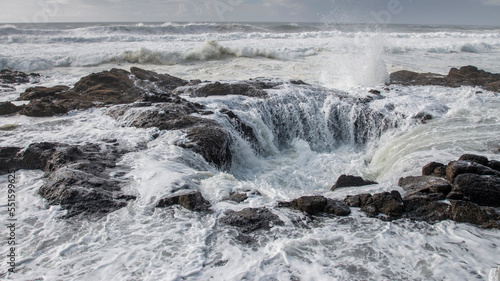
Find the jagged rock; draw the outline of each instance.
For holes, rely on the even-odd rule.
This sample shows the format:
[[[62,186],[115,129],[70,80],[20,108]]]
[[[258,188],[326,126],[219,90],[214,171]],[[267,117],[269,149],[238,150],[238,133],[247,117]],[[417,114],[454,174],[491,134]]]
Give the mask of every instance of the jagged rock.
[[[395,72],[390,74],[390,84],[415,85],[437,85],[450,87],[471,86],[479,86],[491,91],[500,92],[500,74],[494,74],[480,70],[476,67],[472,66],[464,66],[459,69],[455,68],[451,68],[447,76],[433,73],[418,73],[404,70]]]
[[[179,146],[193,151],[200,154],[209,163],[214,164],[218,169],[226,170],[230,168],[232,161],[231,147],[232,139],[230,135],[223,127],[213,120],[190,115],[190,114],[202,112],[203,106],[189,102],[183,99],[179,99],[179,104],[174,104],[168,103],[146,107],[136,107],[132,105],[111,108],[106,113],[129,126],[144,128],[156,127],[162,130],[183,130],[187,135],[187,139],[175,144]]]
[[[40,74],[34,73],[28,74],[18,71],[13,71],[5,69],[0,70],[0,83],[9,84],[20,84],[24,83],[37,82],[40,76]]]
[[[222,170],[227,170],[231,167],[232,161],[231,144],[232,140],[228,132],[221,127],[217,126],[196,126],[186,130],[187,134],[188,142],[176,143],[178,146],[189,149],[199,154],[209,163],[213,164],[218,168]]]
[[[161,89],[161,92],[170,92],[178,87],[187,85],[189,82],[180,78],[175,77],[167,74],[159,74],[155,72],[142,69],[133,66],[130,70],[133,75],[138,79],[139,85],[145,87],[149,90],[156,91],[155,87]],[[145,81],[154,82],[147,84],[141,82]]]
[[[54,103],[46,97],[41,99],[31,100],[28,104],[24,106],[23,111],[22,109],[21,114],[28,116],[35,117],[48,117],[60,114],[64,114],[68,112],[67,108],[63,106]]]
[[[446,177],[448,181],[453,182],[458,175],[467,173],[483,175],[493,175],[500,176],[500,172],[497,171],[491,168],[474,162],[464,161],[452,161],[447,165],[446,172]]]
[[[19,160],[17,157],[18,153],[20,152],[22,148],[18,147],[0,147],[0,175],[3,175],[9,173],[9,171],[14,171],[20,169],[20,165]]]
[[[56,98],[57,95],[64,92],[68,91],[70,89],[68,86],[58,85],[60,86],[48,87],[33,87],[26,89],[24,93],[21,93],[21,94],[18,100],[29,100],[45,98]]]
[[[126,206],[126,201],[131,200],[134,196],[123,195],[115,196],[120,190],[120,182],[111,178],[105,171],[108,168],[113,168],[118,160],[125,152],[111,146],[104,148],[97,144],[75,145],[43,142],[31,144],[25,149],[14,147],[5,147],[0,149],[0,163],[5,164],[8,170],[31,169],[40,169],[45,171],[46,182],[39,188],[39,194],[46,199],[49,205],[59,205],[64,209],[68,211],[66,217],[78,215],[100,216]]]
[[[211,206],[210,202],[205,199],[199,191],[190,191],[188,192],[179,194],[160,199],[156,206],[157,208],[161,208],[170,206],[175,205],[179,205],[187,209],[192,211],[203,212],[208,212]]]
[[[192,87],[184,89],[179,89],[178,94],[187,94],[193,97],[206,97],[220,95],[220,96],[231,95],[240,95],[252,97],[266,97],[267,93],[260,88],[248,83],[242,81],[238,83],[231,83],[219,82],[199,84],[195,87]]]
[[[433,176],[444,177],[446,174],[446,167],[444,164],[436,162],[431,162],[427,164],[422,168],[422,175],[425,176]]]
[[[345,203],[341,201],[331,199],[327,199],[327,203],[324,209],[324,212],[329,214],[333,214],[337,216],[348,216],[351,212],[349,206]]]
[[[237,212],[232,210],[226,211],[225,215],[219,221],[222,223],[238,227],[243,233],[247,233],[255,231],[261,229],[268,230],[272,227],[276,225],[284,225],[283,221],[281,221],[277,215],[273,213],[267,208],[263,207],[264,208],[246,208],[242,210]]]
[[[222,108],[221,113],[225,114],[232,122],[234,126],[242,135],[252,146],[257,151],[259,147],[259,143],[256,135],[252,127],[249,126],[242,121],[233,111],[227,109],[223,109]]]
[[[489,167],[495,170],[500,172],[500,161],[492,160],[490,160],[490,164]]]
[[[487,157],[478,155],[468,154],[464,154],[457,160],[461,161],[465,161],[472,162],[485,166],[489,166],[490,163]]]
[[[457,194],[463,194],[464,199],[466,199],[479,205],[484,206],[500,207],[500,177],[491,175],[481,175],[468,173],[464,173],[457,176],[454,181],[453,186],[454,198],[457,198]]]
[[[50,174],[45,184],[40,187],[39,194],[46,199],[49,205],[59,205],[68,211],[65,217],[71,217],[77,215],[84,214],[103,215],[126,206],[125,200],[115,200],[113,197],[113,192],[120,191],[119,183],[108,178],[99,177],[89,173],[68,167],[63,167]]]
[[[385,192],[374,194],[370,201],[369,199],[366,206],[373,206],[378,212],[386,215],[391,218],[395,218],[400,217],[404,210],[403,199],[398,191],[392,191],[390,192]],[[363,206],[362,209],[363,211]]]
[[[349,196],[344,199],[344,202],[348,205],[352,207],[361,207],[362,211],[371,216],[376,216],[380,213],[386,215],[388,219],[394,219],[399,218],[403,214],[404,208],[403,200],[400,194],[396,190],[391,192],[386,192],[378,193],[373,195],[367,194],[362,194],[353,196]]]
[[[450,202],[451,204],[449,212],[450,219],[458,222],[462,222],[474,224],[479,225],[487,224],[490,220],[488,213],[482,208],[476,204],[470,202],[464,201],[451,200]]]
[[[345,203],[341,201],[330,199],[328,199],[323,196],[304,196],[293,200],[289,202],[280,202],[278,207],[290,207],[288,208],[299,210],[309,215],[320,215],[321,213],[332,214],[339,216],[346,216],[350,214],[350,210],[349,206]]]
[[[423,193],[442,193],[445,195],[449,193],[452,188],[449,182],[445,179],[440,177],[430,176],[410,176],[408,177],[400,178],[397,184],[405,190],[408,195],[418,192]]]
[[[362,178],[357,176],[347,175],[341,175],[337,180],[335,184],[332,186],[331,191],[333,191],[337,188],[346,187],[355,187],[369,185],[377,184],[377,182],[366,180]]]
[[[228,198],[225,199],[228,200],[238,203],[240,203],[248,199],[248,195],[246,193],[240,192],[231,192]]]
[[[8,115],[13,114],[19,112],[22,108],[23,107],[18,107],[10,102],[0,102],[0,116],[3,115]]]
[[[360,194],[356,195],[349,195],[343,200],[348,206],[353,207],[361,207],[367,204],[368,200],[373,196],[370,194]]]
[[[325,197],[321,196],[304,196],[299,198],[295,199],[290,202],[290,208],[299,210],[304,212],[310,215],[317,215],[323,212],[324,212],[325,208],[327,205],[327,200]]]

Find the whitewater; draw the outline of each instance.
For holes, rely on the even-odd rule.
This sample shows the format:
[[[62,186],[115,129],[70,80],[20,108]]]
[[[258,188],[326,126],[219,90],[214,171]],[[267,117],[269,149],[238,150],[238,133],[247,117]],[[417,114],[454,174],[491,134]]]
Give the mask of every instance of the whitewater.
[[[58,24],[18,24],[0,25],[0,68],[42,74],[35,84],[22,84],[0,89],[0,101],[13,101],[30,86],[72,85],[85,75],[113,68],[128,69],[134,66],[187,79],[231,82],[259,77],[277,79],[300,79],[314,87],[292,86],[269,90],[267,100],[231,95],[206,98],[183,97],[216,112],[227,107],[256,132],[257,145],[248,142],[218,113],[210,117],[227,128],[236,140],[232,148],[233,164],[229,170],[221,171],[194,152],[174,145],[187,137],[184,132],[128,127],[125,121],[111,118],[106,108],[94,108],[53,117],[0,116],[0,146],[25,146],[42,141],[75,144],[95,143],[106,144],[111,138],[132,152],[125,154],[111,174],[125,181],[124,192],[138,196],[125,207],[96,220],[66,220],[58,218],[66,212],[57,206],[49,206],[37,192],[45,179],[41,170],[21,170],[17,172],[18,204],[18,273],[7,273],[7,247],[5,241],[0,246],[0,279],[11,280],[483,280],[500,281],[500,231],[447,220],[433,224],[406,220],[384,221],[369,217],[355,207],[349,217],[310,217],[295,211],[275,207],[277,203],[306,195],[317,195],[342,200],[348,195],[396,190],[404,192],[397,184],[399,177],[421,174],[421,166],[433,161],[447,163],[466,153],[479,154],[500,161],[500,94],[475,87],[458,87],[385,85],[390,73],[401,69],[446,74],[451,67],[474,65],[489,72],[500,73],[500,27],[400,25],[379,26],[314,23],[138,23],[106,24],[62,23]],[[236,228],[221,224],[218,220],[227,210],[241,210],[249,207],[267,207],[280,217],[284,224],[250,234],[252,243],[243,243]],[[213,213],[201,214],[178,207],[161,209],[153,207],[158,199],[186,185],[197,188],[212,205]],[[360,175],[379,184],[329,191],[341,174]],[[380,91],[380,98],[362,106],[352,106],[338,97],[343,95],[363,99],[370,97],[370,90]],[[8,176],[0,176],[2,225],[7,224],[5,212]],[[250,198],[239,204],[225,200],[233,192],[248,192]],[[423,124],[413,117],[424,112],[434,118]],[[335,129],[328,123],[333,114],[339,121]],[[364,130],[360,131],[355,121],[363,117]],[[376,119],[380,112],[386,119]]]

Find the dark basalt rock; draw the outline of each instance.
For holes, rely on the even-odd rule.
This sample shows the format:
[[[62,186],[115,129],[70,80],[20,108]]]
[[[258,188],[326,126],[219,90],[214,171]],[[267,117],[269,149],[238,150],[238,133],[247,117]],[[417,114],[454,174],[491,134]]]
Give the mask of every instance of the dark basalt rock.
[[[232,139],[230,135],[223,127],[213,120],[190,115],[190,114],[203,112],[203,106],[189,102],[183,99],[179,99],[179,103],[168,103],[144,107],[136,107],[132,105],[111,108],[107,114],[124,123],[128,126],[132,126],[140,128],[145,128],[156,127],[162,130],[182,130],[187,134],[188,140],[175,144],[181,147],[186,148],[200,154],[209,163],[214,164],[218,169],[226,170],[230,168],[232,161],[231,147]]]
[[[466,161],[452,161],[447,165],[446,172],[446,177],[450,182],[454,182],[455,179],[458,175],[467,173],[483,175],[493,175],[500,176],[500,172],[497,171],[491,168],[477,163]]]
[[[484,175],[465,173],[466,174],[461,174],[456,177],[453,183],[453,188],[454,196],[458,196],[455,194],[463,194],[464,199],[466,199],[479,205],[483,206],[500,207],[500,176]]]
[[[445,179],[440,177],[430,176],[410,176],[408,177],[400,178],[397,184],[405,190],[407,195],[410,195],[417,192],[424,193],[442,193],[445,195],[449,193],[452,188],[449,182]]]
[[[177,143],[178,146],[189,149],[199,154],[209,163],[213,164],[218,168],[222,170],[227,170],[231,167],[232,161],[231,144],[232,140],[228,132],[221,127],[215,126],[210,127],[196,126],[186,130],[189,142]]]
[[[283,202],[279,203],[279,207],[287,207],[293,209],[299,210],[309,215],[319,215],[323,213],[328,214],[332,214],[338,216],[346,216],[350,214],[350,209],[348,205],[341,201],[326,198],[322,196],[304,196],[293,200],[289,202]]]
[[[10,102],[0,102],[0,116],[3,115],[8,115],[16,113],[23,109],[22,108],[15,105]]]
[[[415,85],[435,85],[451,87],[470,86],[479,86],[491,91],[500,92],[500,74],[495,74],[480,70],[474,66],[464,66],[459,69],[455,68],[451,68],[447,76],[433,73],[418,73],[404,70],[395,72],[390,74],[390,84]]]
[[[252,127],[249,126],[242,121],[233,111],[227,109],[223,109],[222,108],[221,113],[225,114],[232,122],[235,129],[239,131],[244,138],[251,144],[253,149],[258,151],[259,149],[259,145],[257,137]]]
[[[385,214],[390,218],[397,218],[401,216],[404,210],[403,199],[398,191],[392,191],[390,192],[384,192],[373,195],[364,206],[361,207],[361,210],[365,211],[367,214],[376,215],[379,213]]]
[[[96,144],[72,145],[42,142],[32,144],[25,149],[14,147],[0,148],[0,163],[5,165],[9,170],[30,169],[40,169],[45,171],[46,182],[39,188],[39,194],[46,199],[49,205],[59,205],[69,212],[63,217],[72,217],[78,215],[97,218],[125,206],[127,201],[135,197],[120,194],[120,187],[122,183],[110,177],[105,169],[115,167],[115,164],[125,151],[118,150],[112,146],[102,147]],[[7,172],[2,169],[2,173]]]
[[[58,85],[60,86],[48,87],[34,87],[26,89],[24,93],[21,93],[21,94],[18,100],[29,100],[45,98],[57,98],[57,95],[64,92],[68,91],[70,88],[67,86]]]
[[[72,217],[76,215],[84,214],[103,215],[126,206],[125,200],[115,200],[112,193],[120,191],[120,183],[102,176],[98,176],[70,167],[63,167],[50,174],[46,183],[40,187],[39,194],[46,199],[49,205],[59,205],[68,211],[66,217]]]
[[[231,192],[228,198],[225,199],[228,200],[238,203],[244,202],[248,197],[247,193],[241,192]]]
[[[384,219],[408,218],[414,220],[433,222],[449,219],[454,221],[470,223],[489,228],[500,228],[500,216],[492,207],[500,207],[500,177],[495,170],[489,167],[496,167],[496,161],[482,156],[468,154],[460,157],[461,161],[452,161],[447,166],[434,162],[430,163],[423,167],[422,172],[424,176],[413,176],[401,178],[398,183],[406,192],[405,197],[401,198],[398,192],[394,191],[390,193],[386,192],[373,195],[363,194],[348,196],[343,201],[352,207],[361,207],[361,210],[371,216],[376,216],[380,213],[387,215]],[[439,171],[446,167],[446,179],[442,177],[443,173]]]
[[[371,199],[372,195],[370,194],[360,194],[356,195],[350,195],[345,198],[344,201],[348,206],[353,207],[361,207],[367,204],[368,200]]]
[[[264,208],[246,208],[242,210],[237,212],[232,210],[226,211],[225,215],[219,220],[222,223],[238,227],[242,233],[249,233],[260,229],[267,230],[276,225],[284,225],[283,221],[281,221],[277,215],[273,213],[267,208],[263,207]]]
[[[446,167],[444,164],[436,162],[431,162],[427,164],[422,168],[422,176],[432,176],[445,177],[446,173]]]
[[[186,94],[192,97],[203,97],[216,96],[237,95],[241,95],[251,97],[257,97],[262,98],[267,96],[267,94],[262,88],[243,81],[236,83],[231,83],[219,82],[198,84],[197,86],[177,90],[176,94]]]
[[[61,114],[64,114],[68,112],[68,110],[66,107],[56,104],[52,101],[47,98],[43,98],[41,99],[31,100],[28,104],[24,106],[22,111],[20,113],[27,116],[36,117],[48,117]]]
[[[327,200],[325,197],[321,196],[305,196],[292,200],[290,203],[290,208],[299,210],[304,212],[310,215],[317,215],[323,212],[324,212],[325,208],[327,205]]]
[[[347,175],[341,175],[337,180],[335,184],[332,186],[331,191],[333,191],[337,188],[346,187],[355,187],[369,185],[377,184],[377,182],[366,180],[362,178],[357,176]]]
[[[20,84],[33,82],[37,82],[40,76],[40,74],[34,73],[28,74],[23,72],[17,71],[13,71],[5,69],[0,70],[0,83],[5,84]]]
[[[490,162],[487,157],[483,156],[476,155],[472,154],[464,154],[457,160],[461,161],[465,161],[472,162],[485,166],[489,166]]]
[[[130,70],[133,75],[137,78],[137,82],[139,82],[139,85],[145,87],[149,90],[158,91],[153,88],[159,88],[161,92],[172,91],[178,87],[187,85],[189,82],[180,78],[175,77],[167,74],[159,74],[155,72],[142,69],[133,66]],[[154,82],[149,84],[140,82],[145,81]]]
[[[173,195],[159,200],[155,207],[162,208],[174,205],[179,205],[187,209],[192,211],[203,212],[208,212],[211,206],[210,202],[205,199],[200,192],[196,191],[191,191],[183,193],[177,195]]]
[[[326,213],[331,214],[338,216],[348,216],[351,212],[349,206],[345,203],[341,201],[331,199],[327,199],[327,204],[324,209],[325,214]]]

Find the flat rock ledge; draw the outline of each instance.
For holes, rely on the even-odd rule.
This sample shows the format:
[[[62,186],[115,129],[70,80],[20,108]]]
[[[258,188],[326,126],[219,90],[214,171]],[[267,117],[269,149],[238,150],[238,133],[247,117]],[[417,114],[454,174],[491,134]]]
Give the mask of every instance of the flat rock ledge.
[[[447,75],[443,75],[432,73],[420,73],[404,70],[398,71],[390,74],[389,84],[400,84],[410,86],[418,86],[433,85],[450,87],[471,86],[478,86],[490,91],[500,92],[500,74],[495,74],[481,70],[474,66],[465,66],[458,69],[452,67]]]

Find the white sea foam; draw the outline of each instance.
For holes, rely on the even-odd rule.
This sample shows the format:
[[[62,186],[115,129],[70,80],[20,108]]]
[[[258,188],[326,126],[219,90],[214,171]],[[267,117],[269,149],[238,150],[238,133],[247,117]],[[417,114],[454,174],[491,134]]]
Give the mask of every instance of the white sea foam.
[[[500,73],[496,60],[500,50],[500,36],[495,29],[473,29],[392,27],[389,31],[370,31],[363,27],[326,27],[321,25],[197,24],[166,24],[77,25],[61,28],[49,25],[39,30],[29,25],[0,26],[0,67],[30,71],[43,71],[39,85],[72,84],[88,73],[116,67],[124,68],[135,65],[188,79],[231,80],[261,76],[298,79],[328,87],[291,86],[272,90],[266,100],[231,96],[195,99],[216,113],[210,116],[231,130],[230,123],[218,109],[229,108],[254,130],[261,150],[257,152],[234,129],[234,165],[230,171],[222,172],[209,165],[200,155],[176,146],[176,142],[186,137],[183,132],[130,128],[106,115],[104,109],[94,109],[51,118],[9,116],[0,118],[0,126],[16,125],[13,131],[0,131],[0,146],[26,146],[32,142],[49,141],[77,144],[89,142],[104,143],[114,138],[132,153],[126,154],[112,173],[125,172],[124,193],[138,196],[128,206],[94,222],[57,220],[65,212],[56,206],[49,206],[37,193],[44,180],[42,171],[18,171],[19,226],[18,274],[6,276],[2,271],[0,278],[16,280],[203,280],[458,280],[499,280],[500,232],[446,220],[434,225],[404,220],[386,222],[367,217],[355,207],[350,217],[311,219],[300,213],[274,207],[278,201],[316,194],[339,199],[351,194],[401,190],[396,184],[399,176],[420,174],[422,165],[432,161],[448,162],[465,153],[481,154],[498,160],[500,118],[498,94],[476,88],[408,87],[383,85],[388,73],[397,68],[445,73],[451,67],[471,64]],[[285,225],[248,235],[255,242],[244,244],[234,228],[218,223],[225,210],[267,206],[284,221]],[[200,191],[213,204],[214,214],[197,214],[178,207],[163,209],[153,208],[158,199],[187,186]],[[339,174],[354,174],[378,181],[378,185],[329,191]],[[337,98],[345,92],[330,89],[341,88],[351,97],[366,98],[370,89],[381,90],[381,98],[364,105]],[[222,200],[231,193],[248,190],[260,192],[240,204]],[[2,94],[1,101],[13,100],[30,85],[14,85],[15,90]],[[424,125],[411,118],[422,111],[435,117]],[[366,120],[366,134],[357,135],[356,123],[357,117]],[[379,112],[388,118],[388,130],[380,130]],[[0,176],[0,189],[6,191],[7,176]],[[6,247],[1,247],[0,262],[5,265]]]

